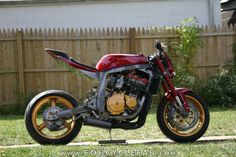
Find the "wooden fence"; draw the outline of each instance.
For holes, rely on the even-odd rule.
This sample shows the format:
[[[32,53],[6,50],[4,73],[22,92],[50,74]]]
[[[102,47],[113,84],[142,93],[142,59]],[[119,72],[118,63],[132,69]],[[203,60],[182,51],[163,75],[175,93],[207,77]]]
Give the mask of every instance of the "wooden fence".
[[[56,63],[54,59],[44,52],[44,48],[52,48],[62,50],[68,52],[70,56],[88,65],[95,66],[97,61],[105,54],[110,53],[141,53],[148,55],[155,51],[153,46],[156,39],[163,41],[168,45],[173,41],[178,40],[178,36],[175,31],[164,28],[154,29],[146,29],[142,28],[134,29],[124,29],[113,28],[109,29],[46,29],[4,30],[0,30],[0,90],[0,106],[12,104],[17,104],[24,96],[34,92],[37,92],[49,89],[62,89],[72,94],[78,99],[86,96],[88,89],[95,84],[71,72]],[[232,45],[236,40],[236,28],[230,27],[221,28],[221,27],[206,27],[202,27],[203,32],[202,37],[204,44],[203,48],[199,48],[197,53],[193,59],[196,69],[196,73],[200,79],[205,79],[216,72],[219,66],[232,58]],[[177,61],[173,52],[170,52],[170,56]]]

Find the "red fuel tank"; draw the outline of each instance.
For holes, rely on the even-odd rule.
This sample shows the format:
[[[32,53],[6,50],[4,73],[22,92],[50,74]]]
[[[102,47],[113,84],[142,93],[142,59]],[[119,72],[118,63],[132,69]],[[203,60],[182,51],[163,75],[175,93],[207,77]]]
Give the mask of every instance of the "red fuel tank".
[[[146,64],[148,63],[147,59],[144,55],[140,54],[136,55],[130,54],[110,54],[103,56],[98,63],[97,62],[96,69],[99,71],[104,71],[125,66],[137,64]]]

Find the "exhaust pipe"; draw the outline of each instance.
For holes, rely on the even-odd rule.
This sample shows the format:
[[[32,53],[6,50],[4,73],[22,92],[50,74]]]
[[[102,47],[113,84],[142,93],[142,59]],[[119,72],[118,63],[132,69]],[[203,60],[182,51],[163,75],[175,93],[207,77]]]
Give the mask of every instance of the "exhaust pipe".
[[[107,121],[97,119],[88,117],[87,117],[83,119],[84,125],[87,125],[101,128],[110,129],[112,128],[112,123]]]

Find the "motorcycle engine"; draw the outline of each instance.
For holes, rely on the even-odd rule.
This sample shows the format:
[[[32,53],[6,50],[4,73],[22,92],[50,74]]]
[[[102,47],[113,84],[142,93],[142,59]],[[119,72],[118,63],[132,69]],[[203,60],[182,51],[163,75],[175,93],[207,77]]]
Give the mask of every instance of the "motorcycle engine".
[[[135,108],[137,104],[136,98],[131,96],[129,96],[124,93],[115,93],[110,97],[108,98],[107,103],[107,109],[110,113],[110,114],[114,115],[118,115],[124,112],[126,107],[131,110]]]
[[[148,79],[138,73],[133,71],[134,72],[130,72],[127,74],[113,74],[113,75],[109,77],[107,85],[107,91],[108,91],[106,104],[108,112],[112,115],[120,115],[123,113],[127,113],[127,114],[135,112],[138,107],[138,102],[139,96],[141,93],[141,91],[143,91],[147,88],[148,80]]]

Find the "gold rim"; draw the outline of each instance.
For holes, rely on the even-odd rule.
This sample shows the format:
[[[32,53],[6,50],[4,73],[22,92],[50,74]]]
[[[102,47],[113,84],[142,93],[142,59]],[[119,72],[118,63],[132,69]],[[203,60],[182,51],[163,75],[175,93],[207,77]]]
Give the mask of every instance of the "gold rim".
[[[205,113],[203,108],[201,104],[198,100],[191,96],[187,95],[185,97],[189,104],[192,103],[197,110],[198,110],[199,114],[198,120],[196,124],[197,125],[195,125],[190,129],[186,131],[182,131],[178,130],[179,129],[175,126],[171,125],[171,123],[167,121],[168,117],[168,110],[167,106],[173,104],[167,104],[164,109],[164,121],[166,125],[172,133],[173,133],[179,136],[191,136],[195,134],[202,128],[205,121]]]
[[[48,108],[46,107],[51,107],[58,106],[62,107],[66,109],[70,109],[74,107],[73,106],[69,101],[68,102],[65,98],[57,96],[48,96],[50,97],[46,97],[38,102],[35,106],[32,113],[32,120],[33,126],[38,133],[42,136],[49,139],[57,139],[62,138],[66,136],[73,130],[74,126],[74,121],[72,120],[76,117],[72,117],[72,119],[68,120],[65,121],[63,125],[64,127],[64,129],[60,131],[53,131],[48,130],[45,124],[42,119],[42,113],[44,109],[44,111]]]

